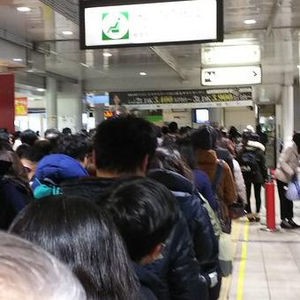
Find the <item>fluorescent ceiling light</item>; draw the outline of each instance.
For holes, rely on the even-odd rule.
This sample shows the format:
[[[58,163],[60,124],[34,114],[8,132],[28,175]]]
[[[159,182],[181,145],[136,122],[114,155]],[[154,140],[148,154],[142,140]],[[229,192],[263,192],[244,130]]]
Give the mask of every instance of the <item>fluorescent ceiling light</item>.
[[[235,45],[233,46],[206,47],[201,49],[201,61],[202,65],[214,65],[212,66],[221,65],[244,64],[259,64],[261,57],[260,49],[259,45]]]
[[[17,7],[17,10],[20,12],[30,12],[31,10],[31,8],[23,6],[21,7]]]
[[[80,65],[84,67],[89,68],[89,65],[84,63],[80,63]]]
[[[44,92],[46,90],[43,88],[37,88],[36,90],[39,92]]]
[[[103,56],[106,57],[110,57],[113,55],[111,53],[107,52],[103,52]]]
[[[145,72],[140,72],[139,74],[142,76],[146,76],[148,74]]]
[[[71,31],[66,30],[61,32],[63,33],[61,34],[68,35],[73,35],[73,32]]]
[[[249,25],[256,24],[256,20],[252,19],[246,19],[248,20],[244,20],[244,24]]]
[[[24,60],[20,58],[13,58],[13,61],[16,62],[22,62]]]

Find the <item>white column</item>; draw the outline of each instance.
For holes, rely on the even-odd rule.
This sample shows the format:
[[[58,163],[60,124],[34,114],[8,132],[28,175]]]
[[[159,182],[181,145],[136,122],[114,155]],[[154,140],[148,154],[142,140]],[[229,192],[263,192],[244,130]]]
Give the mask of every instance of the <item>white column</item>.
[[[293,135],[294,127],[294,97],[293,88],[292,84],[287,86],[283,86],[282,93],[282,102],[281,100],[282,106],[282,126],[283,140],[284,144],[291,141]]]
[[[58,127],[60,131],[65,127],[71,128],[72,132],[77,132],[82,129],[82,89],[81,91],[82,85],[79,83],[62,82],[60,91],[58,95]]]
[[[58,127],[57,114],[57,83],[56,79],[49,77],[47,77],[46,82],[46,108],[47,124],[47,128],[56,128]]]

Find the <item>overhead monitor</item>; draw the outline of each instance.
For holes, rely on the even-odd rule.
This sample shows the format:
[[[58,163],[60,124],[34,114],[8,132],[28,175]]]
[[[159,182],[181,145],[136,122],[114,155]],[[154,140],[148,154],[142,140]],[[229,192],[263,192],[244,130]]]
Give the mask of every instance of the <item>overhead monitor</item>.
[[[158,45],[163,44],[207,42],[223,40],[223,0],[211,0],[159,1],[155,0],[149,1],[127,0],[123,1],[119,0],[80,0],[80,44],[82,49],[105,48],[125,46]]]
[[[207,124],[209,121],[209,110],[207,109],[195,109],[194,112],[194,122],[200,124]]]

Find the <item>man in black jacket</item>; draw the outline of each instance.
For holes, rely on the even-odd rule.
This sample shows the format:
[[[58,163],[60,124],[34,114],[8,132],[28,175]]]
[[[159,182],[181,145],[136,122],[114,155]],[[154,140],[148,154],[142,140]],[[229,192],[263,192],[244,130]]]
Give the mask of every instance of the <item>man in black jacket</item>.
[[[66,183],[61,186],[63,193],[67,194],[75,194],[78,196],[84,196],[90,200],[101,203],[102,197],[113,184],[119,179],[123,177],[136,176],[140,176],[144,177],[146,174],[148,162],[154,154],[157,144],[156,136],[152,124],[143,119],[129,116],[105,120],[99,125],[95,136],[94,149],[95,162],[97,173],[97,178],[84,178],[74,183]],[[176,299],[181,300],[206,299],[207,295],[204,295],[202,290],[203,284],[202,278],[199,276],[200,268],[195,256],[193,248],[193,242],[185,219],[180,215],[166,243],[163,258],[144,266],[145,270],[150,271],[159,276],[161,280],[161,286],[159,291],[155,290],[158,299]],[[148,287],[154,291],[155,287],[151,287],[150,281]]]

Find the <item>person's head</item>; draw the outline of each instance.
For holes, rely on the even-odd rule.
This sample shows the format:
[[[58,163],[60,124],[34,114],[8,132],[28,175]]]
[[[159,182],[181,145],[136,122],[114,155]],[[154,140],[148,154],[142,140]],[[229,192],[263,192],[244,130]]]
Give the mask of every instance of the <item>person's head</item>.
[[[64,129],[63,127],[62,134],[65,135],[71,135],[72,133],[72,132],[71,128],[67,127],[65,127]]]
[[[210,126],[206,125],[200,127],[191,134],[191,139],[192,145],[195,150],[199,149],[206,150],[214,149],[215,144],[217,139],[216,136],[217,136],[214,128]]]
[[[97,206],[88,200],[74,197],[58,196],[43,199],[39,201],[31,203],[17,216],[10,228],[10,232],[18,235],[42,247],[68,266],[78,278],[86,290],[88,299],[113,299],[117,300],[126,299],[135,299],[136,287],[136,282],[129,263],[126,250],[113,222],[109,217],[99,210]]]
[[[170,122],[168,126],[169,132],[169,133],[173,134],[178,133],[178,124],[175,122]]]
[[[136,262],[142,264],[150,263],[159,257],[163,248],[163,244],[168,237],[178,217],[178,209],[176,201],[170,191],[160,183],[148,178],[133,178],[118,182],[111,190],[110,195],[105,199],[101,203],[102,208],[109,212],[117,226],[126,244],[130,257]]]
[[[299,149],[300,149],[300,132],[295,132],[292,139],[295,144],[297,145],[298,149]],[[298,150],[298,151],[299,153],[300,151]]]
[[[262,128],[261,124],[257,124],[256,127],[256,132],[258,133],[262,133]]]
[[[62,135],[58,138],[56,146],[53,148],[52,152],[55,153],[59,153],[67,155],[79,161],[85,166],[86,162],[87,156],[90,150],[89,146],[91,143],[86,136],[84,136],[80,134],[75,134],[77,135]]]
[[[22,132],[21,131],[20,138],[21,142],[27,144],[31,146],[35,143],[36,140],[38,140],[38,137],[34,131],[30,129],[28,129],[26,130]]]
[[[0,280],[1,284],[0,293],[0,299],[13,300],[37,300],[41,299],[46,300],[86,300],[86,293],[79,282],[68,268],[51,255],[39,247],[27,241],[8,233],[0,232]]]
[[[47,151],[42,148],[44,147],[40,147],[41,143],[45,143],[47,141],[38,141],[32,146],[30,146],[26,144],[22,144],[17,148],[16,152],[22,164],[25,168],[27,172],[28,179],[31,180],[33,177],[35,173],[38,162],[47,154]]]
[[[44,135],[45,139],[49,141],[51,145],[51,147],[55,147],[57,143],[57,141],[59,137],[61,134],[59,130],[55,128],[51,128],[47,129],[44,133]]]
[[[157,140],[155,132],[151,123],[143,119],[132,116],[123,116],[125,117],[111,118],[104,121],[97,127],[97,131],[94,139],[95,163],[98,176],[104,173],[108,174],[109,173],[117,176],[121,174],[135,174],[144,175],[149,160],[154,154],[157,144]]]
[[[156,168],[169,170],[178,173],[187,178],[190,180],[193,180],[193,174],[191,169],[189,166],[182,157],[179,151],[173,149],[161,147],[157,147],[155,154],[150,163],[149,168],[152,169]]]
[[[51,154],[43,157],[39,162],[36,168],[35,173],[34,179],[32,184],[32,188],[34,193],[34,197],[38,199],[45,197],[45,196],[56,195],[61,193],[59,186],[62,182],[69,180],[76,180],[76,179],[88,176],[87,170],[81,165],[79,161],[67,155],[63,154]]]
[[[23,166],[19,158],[15,152],[11,151],[0,151],[0,161],[4,161],[12,163],[10,167],[5,174],[11,177],[17,178],[25,182],[29,181],[28,180],[26,169]]]

